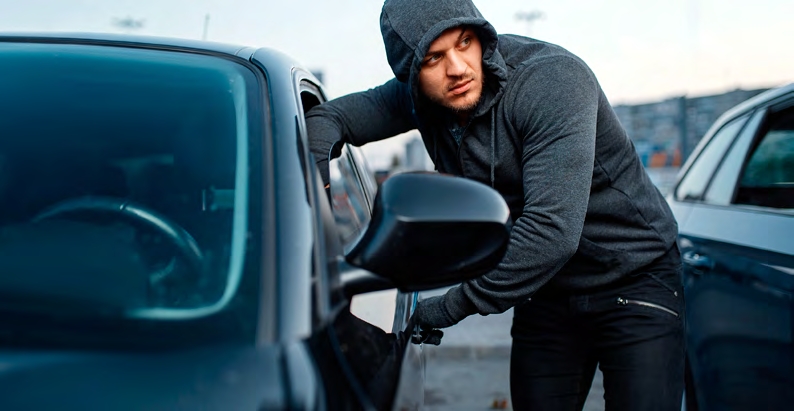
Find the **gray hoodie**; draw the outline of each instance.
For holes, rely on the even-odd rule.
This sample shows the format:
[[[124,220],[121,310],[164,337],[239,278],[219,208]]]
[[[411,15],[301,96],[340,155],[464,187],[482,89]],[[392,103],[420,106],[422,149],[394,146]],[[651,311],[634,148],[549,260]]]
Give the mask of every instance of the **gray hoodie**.
[[[500,192],[509,205],[514,222],[506,255],[495,270],[450,290],[445,297],[446,308],[457,321],[472,313],[499,313],[527,299],[542,286],[570,292],[579,292],[611,284],[662,257],[675,243],[678,228],[666,201],[646,175],[632,144],[590,69],[582,60],[559,46],[516,35],[498,35],[469,0],[387,0],[382,9],[381,26],[388,59],[396,78],[370,90],[341,97],[313,109],[306,115],[312,150],[327,178],[327,153],[332,144],[340,140],[358,146],[417,128],[438,171],[463,176],[488,184]],[[449,112],[425,99],[418,90],[417,77],[423,58],[430,45],[444,30],[464,25],[474,28],[482,44],[485,79],[482,98],[458,145],[452,135],[453,121]]]

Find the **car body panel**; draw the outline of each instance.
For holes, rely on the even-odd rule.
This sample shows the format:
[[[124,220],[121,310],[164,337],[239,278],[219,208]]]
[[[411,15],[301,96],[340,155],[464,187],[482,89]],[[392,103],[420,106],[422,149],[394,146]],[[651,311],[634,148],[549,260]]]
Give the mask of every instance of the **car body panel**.
[[[794,210],[734,204],[736,193],[732,191],[714,198],[725,198],[725,204],[712,204],[713,199],[681,200],[672,195],[667,198],[679,224],[679,244],[682,253],[684,286],[687,309],[687,339],[688,361],[694,384],[687,388],[693,391],[700,410],[740,409],[778,409],[789,406],[794,399],[791,389],[794,379],[794,261]],[[794,84],[761,94],[725,113],[712,127],[682,170],[678,179],[680,184],[717,132],[726,124],[739,117],[753,115],[742,131],[733,137],[733,147],[723,155],[726,159],[734,148],[743,160],[722,177],[733,179],[727,184],[723,180],[721,188],[735,190],[740,169],[746,164],[747,151],[755,146],[747,143],[749,138],[756,140],[764,135],[767,112],[794,99]],[[720,169],[705,177],[710,180],[706,194]]]
[[[304,301],[311,301],[311,278],[315,237],[313,203],[310,192],[305,189],[310,182],[304,147],[308,146],[298,131],[299,103],[295,92],[292,74],[295,63],[284,54],[269,50],[259,50],[251,56],[251,61],[263,70],[268,83],[272,134],[274,175],[278,176],[272,189],[275,202],[275,234],[278,238],[276,256],[277,272],[291,274],[281,276],[277,286],[277,313],[289,313],[289,320],[282,318],[277,319],[278,334],[280,339],[304,338],[311,333],[311,313]]]
[[[402,332],[412,332],[407,328],[418,298],[418,292],[403,293],[395,289],[381,291],[354,296],[351,302],[350,310],[352,314],[368,323],[377,327],[384,332],[396,335]],[[404,347],[405,352],[401,354],[401,372],[396,385],[392,410],[419,410],[423,404],[424,398],[424,381],[425,359],[423,354],[422,345],[410,344]],[[333,163],[342,160],[353,166],[352,172],[359,177],[360,182],[357,186],[362,192],[364,199],[371,209],[374,202],[377,186],[372,176],[366,169],[366,162],[360,148],[345,144],[342,148],[339,159],[333,160],[332,167],[339,167]]]
[[[748,219],[746,215],[724,218],[730,213],[703,209],[694,211],[680,237],[681,250],[684,262],[684,282],[687,310],[687,344],[696,390],[704,409],[743,409],[750,406],[773,409],[789,400],[792,377],[792,297],[794,293],[794,257],[790,245],[787,253],[765,250],[757,245],[779,250],[786,247],[769,240],[789,237],[794,227],[794,218],[775,218],[761,214]],[[686,262],[693,258],[707,261],[706,267]],[[749,232],[758,231],[758,227],[769,227],[769,236]],[[785,237],[774,237],[785,232]]]
[[[790,236],[794,229],[794,213],[778,212],[743,206],[724,207],[696,204],[689,206],[689,217],[680,232],[684,237],[690,233],[709,239],[784,254],[794,254],[794,236]],[[758,229],[763,226],[763,230]]]
[[[0,355],[0,388],[2,408],[8,410],[46,410],[50,409],[81,410],[160,410],[191,409],[217,410],[242,409],[259,409],[268,410],[285,409],[288,403],[282,373],[279,347],[272,347],[255,349],[216,348],[186,352],[165,352],[158,354],[106,354],[100,353],[3,351]]]

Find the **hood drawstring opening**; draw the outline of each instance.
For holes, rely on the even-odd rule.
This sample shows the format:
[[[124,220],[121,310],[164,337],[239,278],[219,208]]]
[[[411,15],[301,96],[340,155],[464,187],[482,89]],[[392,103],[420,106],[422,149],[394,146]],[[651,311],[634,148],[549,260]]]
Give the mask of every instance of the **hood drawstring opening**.
[[[495,133],[495,117],[494,110],[491,110],[491,125],[490,129],[491,133],[491,156],[490,173],[490,177],[491,187],[495,189],[495,148],[496,144]]]

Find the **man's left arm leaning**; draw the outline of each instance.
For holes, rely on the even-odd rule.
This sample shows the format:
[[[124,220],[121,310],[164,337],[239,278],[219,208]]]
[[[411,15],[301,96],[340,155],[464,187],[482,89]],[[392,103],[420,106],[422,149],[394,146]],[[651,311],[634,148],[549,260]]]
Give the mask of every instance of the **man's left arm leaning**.
[[[349,94],[314,107],[305,115],[310,148],[325,184],[329,183],[328,172],[328,155],[333,145],[340,141],[359,146],[403,133],[415,128],[412,113],[412,105],[409,86],[392,79],[384,84],[366,91]]]

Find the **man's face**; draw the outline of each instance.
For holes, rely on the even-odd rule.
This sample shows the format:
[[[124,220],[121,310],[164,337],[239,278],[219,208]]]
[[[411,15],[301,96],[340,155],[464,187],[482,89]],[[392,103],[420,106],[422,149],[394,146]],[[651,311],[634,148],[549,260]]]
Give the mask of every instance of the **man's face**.
[[[467,114],[477,106],[482,93],[484,76],[482,68],[482,49],[480,41],[472,29],[459,27],[446,30],[433,42],[424,58],[419,74],[419,86],[422,93],[435,103],[462,114]]]

